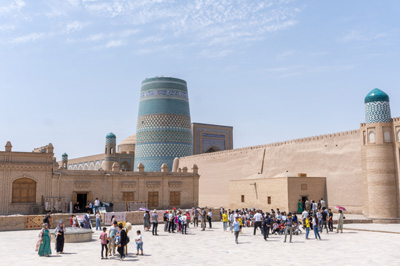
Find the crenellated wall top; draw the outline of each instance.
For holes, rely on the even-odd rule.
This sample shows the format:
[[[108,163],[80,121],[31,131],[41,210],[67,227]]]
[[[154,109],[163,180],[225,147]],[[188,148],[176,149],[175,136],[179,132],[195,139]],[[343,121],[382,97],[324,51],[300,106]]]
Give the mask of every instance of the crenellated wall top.
[[[346,131],[322,135],[308,137],[279,142],[272,143],[268,144],[253,146],[222,151],[210,153],[200,154],[191,156],[183,157],[180,159],[187,158],[204,158],[217,157],[234,153],[246,153],[253,150],[269,148],[270,147],[274,147],[286,145],[304,143],[318,141],[329,139],[339,138],[344,137],[351,135],[359,134],[359,130],[358,129],[354,130]]]

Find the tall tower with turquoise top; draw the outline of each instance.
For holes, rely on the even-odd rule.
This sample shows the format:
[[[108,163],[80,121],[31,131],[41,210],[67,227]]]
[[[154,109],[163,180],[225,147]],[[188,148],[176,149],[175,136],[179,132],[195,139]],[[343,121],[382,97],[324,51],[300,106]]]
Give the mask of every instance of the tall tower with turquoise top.
[[[112,166],[116,160],[116,135],[111,132],[110,133],[106,135],[105,155],[104,168],[105,169],[103,170],[110,171],[112,170]]]
[[[190,112],[187,85],[186,81],[176,78],[156,77],[143,80],[141,88],[139,110],[137,125],[135,153],[135,165],[143,163],[145,171],[149,172],[156,171],[160,171],[163,163],[167,163],[169,171],[171,171],[174,158],[179,157],[189,156],[193,154]]]
[[[376,123],[386,123],[392,121],[390,109],[389,97],[386,93],[379,89],[375,88],[366,96],[364,101],[365,103],[365,110],[366,122],[367,124]]]
[[[68,155],[67,153],[63,153],[62,156],[62,167],[63,169],[67,169],[68,167]]]
[[[389,97],[386,93],[379,89],[373,89],[365,98],[365,112],[366,122],[362,124],[360,131],[362,135],[362,163],[366,196],[364,212],[371,218],[380,219],[398,218],[396,172],[394,146],[394,132],[390,109]]]

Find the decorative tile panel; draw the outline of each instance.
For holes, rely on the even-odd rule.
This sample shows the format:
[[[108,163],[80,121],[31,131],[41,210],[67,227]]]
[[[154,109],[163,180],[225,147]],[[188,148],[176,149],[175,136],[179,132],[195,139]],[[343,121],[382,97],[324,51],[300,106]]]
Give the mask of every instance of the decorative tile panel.
[[[182,99],[188,101],[188,95],[187,93],[180,90],[150,90],[142,92],[141,91],[140,100],[155,98],[163,98],[178,99]]]
[[[372,123],[391,122],[391,117],[390,106],[389,102],[385,101],[378,101],[374,102],[368,102],[365,104],[365,108],[366,122],[368,124]]]

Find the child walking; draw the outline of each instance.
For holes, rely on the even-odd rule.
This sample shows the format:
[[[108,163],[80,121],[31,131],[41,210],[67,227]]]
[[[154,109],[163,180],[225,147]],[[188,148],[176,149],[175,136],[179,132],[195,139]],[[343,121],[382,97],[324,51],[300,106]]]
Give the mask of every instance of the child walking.
[[[143,255],[143,242],[141,232],[139,229],[137,232],[137,238],[135,239],[137,247],[137,254],[135,255],[139,255],[139,250],[141,251],[141,255]]]
[[[105,250],[105,259],[108,259],[108,247],[107,243],[108,239],[107,234],[107,228],[105,227],[103,227],[103,231],[100,235],[99,239],[101,240],[101,247],[102,245],[101,254],[101,259],[104,259],[103,254],[104,248]]]

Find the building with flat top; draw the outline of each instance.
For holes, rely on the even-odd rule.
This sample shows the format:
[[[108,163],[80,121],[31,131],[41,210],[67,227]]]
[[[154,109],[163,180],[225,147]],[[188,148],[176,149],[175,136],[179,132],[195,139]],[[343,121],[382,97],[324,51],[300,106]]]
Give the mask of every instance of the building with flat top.
[[[273,177],[262,175],[254,175],[245,179],[229,181],[229,209],[238,209],[247,208],[250,206],[259,209],[274,210],[278,209],[287,211],[297,213],[299,200],[304,204],[306,200],[313,200],[326,199],[327,194],[326,187],[326,177],[309,177],[303,174],[293,174],[288,172],[284,172]]]
[[[178,173],[169,173],[167,164],[163,163],[158,171],[146,172],[143,164],[139,163],[136,171],[122,171],[118,162],[113,155],[114,140],[110,140],[111,135],[106,136],[106,156],[105,167],[111,169],[75,170],[69,169],[68,155],[63,153],[61,164],[57,163],[53,153],[54,149],[52,144],[36,149],[32,152],[13,152],[11,142],[6,142],[5,151],[0,151],[0,215],[15,214],[40,214],[47,210],[59,212],[70,212],[70,203],[77,203],[83,210],[88,202],[93,202],[97,197],[103,202],[113,203],[115,211],[129,211],[138,202],[152,209],[165,209],[174,207],[181,208],[190,208],[198,205],[198,186],[199,178],[197,166],[193,165],[190,172],[188,168],[184,168]]]

